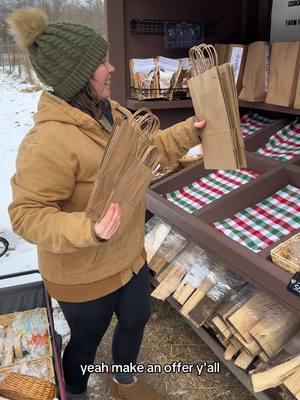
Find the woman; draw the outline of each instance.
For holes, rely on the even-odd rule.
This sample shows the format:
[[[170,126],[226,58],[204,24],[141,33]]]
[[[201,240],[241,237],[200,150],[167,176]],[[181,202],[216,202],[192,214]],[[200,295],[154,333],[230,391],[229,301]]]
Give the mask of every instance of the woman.
[[[118,204],[111,204],[103,218],[92,224],[84,213],[114,120],[121,114],[128,118],[131,113],[109,98],[111,91],[111,76],[114,70],[107,57],[108,43],[90,27],[62,22],[48,23],[47,17],[40,9],[26,8],[13,12],[7,19],[10,31],[20,45],[28,50],[32,65],[39,79],[54,91],[42,93],[34,120],[35,125],[24,138],[20,146],[16,166],[16,173],[12,179],[13,200],[8,209],[14,231],[28,241],[37,245],[40,271],[49,294],[58,301],[70,327],[71,337],[63,356],[64,377],[69,400],[87,400],[86,390],[89,374],[81,368],[94,362],[96,350],[115,312],[118,322],[114,333],[112,348],[113,363],[120,365],[136,364],[145,325],[149,317],[149,275],[143,243],[144,237],[144,200],[140,203],[122,234],[116,236],[122,216],[122,210]],[[196,130],[204,125],[191,119],[158,133],[153,142],[161,149],[164,165],[175,165],[178,159],[191,147],[200,142]],[[142,385],[132,373],[118,373],[111,377],[111,394],[114,399],[125,400],[160,399],[155,391]]]

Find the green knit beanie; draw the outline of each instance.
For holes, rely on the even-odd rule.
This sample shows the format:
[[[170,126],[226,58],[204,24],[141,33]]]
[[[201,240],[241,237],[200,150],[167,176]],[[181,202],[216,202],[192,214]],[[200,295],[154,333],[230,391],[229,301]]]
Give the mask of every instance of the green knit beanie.
[[[107,41],[88,26],[58,21],[59,22],[48,23],[48,17],[42,10],[31,7],[27,7],[16,10],[9,15],[6,20],[10,28],[10,32],[21,47],[28,49],[30,59],[33,67],[39,79],[48,86],[52,87],[57,96],[65,100],[69,100],[84,87],[89,80],[91,76],[107,53],[108,47]]]

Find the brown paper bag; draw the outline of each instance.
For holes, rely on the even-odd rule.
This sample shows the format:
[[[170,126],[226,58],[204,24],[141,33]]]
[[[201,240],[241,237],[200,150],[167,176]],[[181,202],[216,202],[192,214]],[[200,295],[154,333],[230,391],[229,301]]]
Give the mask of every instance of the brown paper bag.
[[[215,66],[216,60],[213,46],[201,45],[191,49],[190,54],[194,76],[189,81],[189,87],[195,112],[198,119],[206,119],[206,124],[202,131],[201,138],[202,142],[205,168],[210,169],[236,169],[246,166],[245,151],[243,144],[243,140],[240,129],[239,113],[237,95],[234,79],[232,66],[228,63],[224,64],[219,67]],[[207,52],[209,63],[206,56],[202,52]]]
[[[224,95],[225,102],[227,109],[227,113],[229,117],[229,122],[231,130],[232,140],[234,146],[234,150],[237,168],[246,168],[247,166],[245,149],[243,136],[241,130],[240,125],[240,121],[239,108],[237,94],[235,88],[235,84],[232,66],[228,63],[226,63],[219,67],[218,67],[220,78],[221,83]]]
[[[239,99],[247,101],[264,101],[267,93],[269,78],[270,54],[270,45],[266,42],[260,41],[249,44],[248,48],[245,66],[242,83],[242,89],[240,94]]]
[[[300,109],[300,73],[298,73],[298,81],[296,91],[295,99],[294,104],[294,108],[299,109]]]
[[[143,160],[135,159],[120,180],[112,190],[108,198],[106,198],[106,203],[102,209],[95,207],[94,208],[97,214],[98,218],[101,218],[106,212],[111,203],[118,203],[122,211],[122,216],[120,226],[117,233],[123,232],[123,229],[127,227],[138,205],[145,194],[146,191],[151,182],[153,176],[152,169],[143,163]],[[152,147],[155,152],[159,150],[152,146]]]
[[[226,107],[220,82],[217,67],[213,67],[204,73],[195,77],[192,77],[189,81],[189,88],[191,95],[194,108],[198,119],[200,120],[204,119],[206,124],[202,131],[201,138],[204,156],[204,164],[206,169],[218,169],[220,168],[235,169],[236,165],[229,123],[226,112]]]
[[[299,71],[299,42],[281,42],[279,43],[273,43],[271,50],[270,73],[270,79],[269,86],[265,102],[269,104],[273,104],[283,106],[292,107],[295,99],[296,88]]]
[[[218,65],[221,65],[226,62],[227,58],[228,46],[227,44],[214,44],[214,46],[216,50],[218,57]]]
[[[229,62],[233,66],[235,85],[236,83],[237,93],[239,94],[242,88],[242,82],[245,64],[247,52],[247,45],[231,44],[229,45],[228,46],[227,57],[225,62]]]
[[[94,185],[86,210],[87,217],[94,221],[102,217],[111,203],[118,202],[122,208],[122,226],[126,225],[130,219],[132,214],[145,193],[153,177],[153,172],[157,165],[160,157],[158,149],[150,144],[153,135],[159,126],[158,118],[146,109],[140,109],[130,120],[120,119],[116,121],[100,167]]]

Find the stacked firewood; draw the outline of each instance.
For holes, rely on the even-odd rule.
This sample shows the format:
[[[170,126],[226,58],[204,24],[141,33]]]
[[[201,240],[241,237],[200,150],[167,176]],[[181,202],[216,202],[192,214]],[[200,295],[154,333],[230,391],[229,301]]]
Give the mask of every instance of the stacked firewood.
[[[176,300],[180,313],[197,327],[204,326],[210,330],[224,347],[224,360],[231,360],[237,366],[249,372],[254,391],[257,392],[283,384],[296,398],[300,400],[300,333],[300,319],[281,305],[273,298],[249,284],[237,275],[224,268],[224,263],[214,258],[197,245],[186,240],[173,229],[166,229],[167,225],[156,219],[155,224],[156,230],[161,232],[159,239],[152,229],[146,237],[146,246],[150,268],[155,272],[156,287],[151,296],[163,300],[172,297]],[[292,351],[288,352],[285,347],[293,340]],[[155,243],[156,251],[151,251],[151,243]],[[293,339],[299,331],[299,340]],[[164,229],[159,225],[163,223]]]

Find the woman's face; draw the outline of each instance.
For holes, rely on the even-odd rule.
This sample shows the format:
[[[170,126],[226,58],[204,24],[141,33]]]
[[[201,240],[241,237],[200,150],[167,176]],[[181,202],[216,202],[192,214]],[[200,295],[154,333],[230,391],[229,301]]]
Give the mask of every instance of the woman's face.
[[[97,97],[100,100],[104,99],[110,96],[111,94],[111,75],[115,70],[115,69],[110,63],[107,57],[105,57],[101,62],[93,74],[90,80],[90,82],[95,91],[96,91]]]

